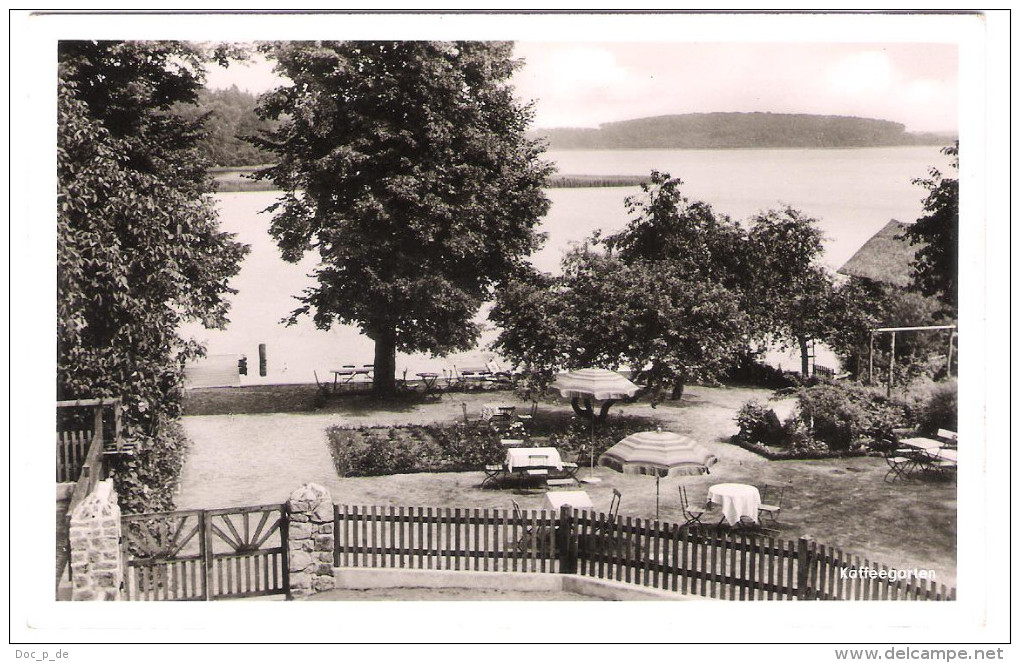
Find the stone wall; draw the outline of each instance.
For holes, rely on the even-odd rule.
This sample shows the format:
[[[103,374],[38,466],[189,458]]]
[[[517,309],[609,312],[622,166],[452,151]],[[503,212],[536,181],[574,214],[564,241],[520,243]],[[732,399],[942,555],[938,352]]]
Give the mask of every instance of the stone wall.
[[[318,484],[308,483],[293,492],[287,502],[288,532],[288,553],[290,598],[299,598],[336,588],[333,573],[334,526],[332,497],[327,489]]]
[[[72,600],[118,600],[123,574],[120,545],[121,525],[121,515],[111,478],[97,484],[97,488],[75,508],[71,516],[69,534],[71,552]]]

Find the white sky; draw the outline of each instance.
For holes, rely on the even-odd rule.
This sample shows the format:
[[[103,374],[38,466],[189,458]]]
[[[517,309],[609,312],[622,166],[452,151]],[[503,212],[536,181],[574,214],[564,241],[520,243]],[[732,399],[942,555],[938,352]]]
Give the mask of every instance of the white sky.
[[[513,81],[521,98],[536,101],[535,127],[545,128],[562,126],[593,127],[605,122],[660,115],[702,112],[760,112],[848,115],[895,121],[904,124],[908,131],[958,131],[958,49],[952,44],[897,43],[846,44],[840,43],[686,43],[542,42],[518,41],[515,53],[526,62]],[[257,94],[281,82],[272,73],[270,64],[262,60],[249,65],[209,71],[208,84],[216,89],[234,84]]]

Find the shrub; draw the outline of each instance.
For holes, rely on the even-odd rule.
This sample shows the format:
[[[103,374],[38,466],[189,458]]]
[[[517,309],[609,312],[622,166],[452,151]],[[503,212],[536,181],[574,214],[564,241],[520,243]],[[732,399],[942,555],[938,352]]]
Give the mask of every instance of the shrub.
[[[917,414],[917,422],[919,430],[926,435],[935,435],[939,429],[957,430],[958,422],[958,391],[957,382],[953,380],[936,386]]]
[[[829,449],[840,451],[849,449],[863,438],[882,439],[890,436],[895,428],[909,422],[906,410],[903,405],[889,400],[875,391],[854,383],[830,382],[802,388],[794,392],[798,400],[801,420],[808,426],[812,438],[825,443]]]
[[[783,370],[755,360],[753,356],[743,354],[727,372],[726,379],[730,383],[764,387],[774,389],[794,386],[799,383],[799,376],[788,374]]]
[[[735,418],[739,428],[738,436],[742,441],[753,444],[759,443],[771,446],[783,446],[787,441],[787,436],[775,413],[769,408],[758,401],[753,400],[744,404],[740,409]]]
[[[190,443],[181,426],[176,420],[157,427],[157,433],[151,436],[135,431],[128,434],[128,440],[136,445],[137,453],[120,463],[113,474],[120,507],[124,513],[167,511],[175,509],[173,497],[178,485],[187,450]]]

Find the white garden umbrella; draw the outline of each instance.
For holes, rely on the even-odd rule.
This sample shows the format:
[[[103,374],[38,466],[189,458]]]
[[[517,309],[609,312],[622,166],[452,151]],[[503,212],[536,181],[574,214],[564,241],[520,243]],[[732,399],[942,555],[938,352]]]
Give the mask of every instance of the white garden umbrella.
[[[599,464],[622,473],[650,475],[656,476],[656,519],[659,514],[659,481],[662,477],[699,475],[708,473],[710,467],[719,460],[716,456],[689,437],[668,431],[657,430],[635,433],[625,438],[603,453],[599,459]]]
[[[593,408],[594,401],[603,401],[598,417],[599,421],[604,420],[610,406],[617,400],[634,396],[641,388],[620,374],[608,369],[598,368],[585,368],[561,374],[554,379],[552,386],[558,390],[563,397],[571,399],[573,409],[579,414],[583,412],[578,405],[578,401],[583,399],[587,407],[586,415],[591,418],[591,431],[590,476],[593,476],[594,456],[594,435],[596,419]]]

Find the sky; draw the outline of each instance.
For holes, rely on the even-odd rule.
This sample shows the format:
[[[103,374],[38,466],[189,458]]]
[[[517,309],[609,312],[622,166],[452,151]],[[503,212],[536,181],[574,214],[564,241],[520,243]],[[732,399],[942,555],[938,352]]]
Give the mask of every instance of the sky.
[[[759,112],[845,115],[894,121],[904,124],[907,131],[957,132],[958,128],[958,51],[953,44],[899,43],[810,43],[572,42],[517,41],[514,54],[525,62],[512,81],[521,99],[535,101],[535,128],[598,127],[601,123],[659,115],[710,112]],[[210,71],[207,84],[215,89],[235,85],[256,94],[281,83],[265,60]]]

